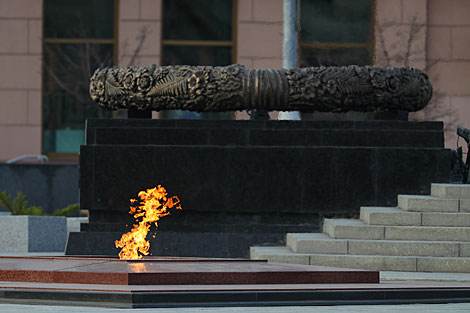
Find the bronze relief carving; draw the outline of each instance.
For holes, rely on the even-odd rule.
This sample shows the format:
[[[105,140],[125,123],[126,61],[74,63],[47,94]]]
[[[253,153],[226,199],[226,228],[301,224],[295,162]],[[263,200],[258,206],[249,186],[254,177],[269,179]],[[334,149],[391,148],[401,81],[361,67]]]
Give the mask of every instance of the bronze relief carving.
[[[241,65],[236,64],[222,67],[200,66],[132,66],[124,68],[116,67],[97,69],[91,79],[90,92],[91,98],[101,106],[112,110],[122,108],[151,109],[156,111],[177,109],[201,112],[210,112],[255,109],[312,112],[316,111],[327,112],[336,112],[359,111],[366,112],[379,110],[392,111],[398,110],[415,111],[425,108],[432,95],[432,87],[426,74],[418,69],[406,67],[390,68],[371,66],[315,67],[287,69],[248,69]]]

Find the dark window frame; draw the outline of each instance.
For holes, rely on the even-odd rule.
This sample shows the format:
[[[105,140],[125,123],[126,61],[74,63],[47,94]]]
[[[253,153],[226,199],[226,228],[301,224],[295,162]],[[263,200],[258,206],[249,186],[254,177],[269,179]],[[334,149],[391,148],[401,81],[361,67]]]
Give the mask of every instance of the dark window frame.
[[[347,42],[331,42],[313,41],[303,42],[299,33],[298,40],[298,45],[299,49],[298,58],[298,65],[302,64],[302,49],[305,48],[328,49],[341,48],[365,48],[369,51],[370,57],[370,64],[373,64],[375,57],[375,27],[376,19],[375,15],[376,11],[376,0],[369,0],[371,9],[370,22],[370,37],[369,41],[365,43]],[[299,10],[300,14],[299,19],[299,25],[301,20],[302,16],[301,0],[299,0],[300,9]]]
[[[42,62],[44,62],[45,55],[44,51],[46,44],[83,44],[87,43],[92,44],[102,44],[113,45],[113,63],[117,65],[119,56],[118,28],[119,22],[119,0],[114,0],[113,25],[113,39],[105,38],[65,38],[45,37],[45,5],[43,2],[42,25],[43,35],[42,42]],[[78,162],[79,152],[58,152],[52,151],[44,152],[44,135],[45,127],[44,115],[42,115],[41,128],[41,149],[42,153],[48,156],[51,161],[72,162]],[[44,101],[43,103],[45,89],[42,85],[41,92],[41,107],[44,111]],[[42,69],[42,79],[44,79],[45,71],[46,70]],[[115,115],[113,111],[113,116]]]

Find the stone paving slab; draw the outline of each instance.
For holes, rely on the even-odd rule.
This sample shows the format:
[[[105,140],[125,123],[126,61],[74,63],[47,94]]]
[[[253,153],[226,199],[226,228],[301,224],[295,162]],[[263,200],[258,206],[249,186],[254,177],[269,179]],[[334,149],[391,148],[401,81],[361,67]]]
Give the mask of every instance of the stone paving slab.
[[[167,313],[235,313],[243,312],[246,313],[324,313],[349,312],[353,313],[376,312],[392,313],[415,312],[438,313],[444,312],[453,313],[468,312],[470,308],[469,303],[450,303],[448,304],[413,304],[391,305],[358,305],[336,306],[305,306],[253,307],[243,307],[205,308],[198,307],[184,308],[162,308],[140,309],[119,309],[119,313],[133,313],[144,312]],[[116,309],[79,306],[72,307],[68,306],[27,305],[11,304],[0,304],[0,312],[32,313],[30,311],[49,313],[60,313],[64,312],[77,313],[81,313],[116,312]]]
[[[419,272],[395,272],[384,271],[380,272],[380,281],[409,281],[407,282],[416,281],[424,281],[447,282],[461,282],[470,283],[470,273],[441,273]]]
[[[269,263],[264,260],[224,259],[207,258],[147,257],[141,260],[121,260],[117,258],[101,257],[0,257],[0,281],[62,283],[125,285],[182,285],[205,284],[209,285],[226,284],[291,284],[314,283],[365,283],[378,282],[378,272],[374,271],[291,264],[285,264]]]
[[[381,272],[381,284],[320,284],[310,285],[306,284],[292,285],[237,285],[219,285],[215,287],[221,291],[240,290],[240,288],[248,290],[260,289],[264,290],[275,289],[279,291],[279,287],[285,290],[297,288],[324,290],[339,289],[358,290],[362,288],[416,290],[434,288],[439,296],[438,290],[470,289],[470,274],[453,273]],[[119,309],[119,312],[162,312],[173,313],[180,312],[184,313],[215,312],[229,313],[242,311],[246,313],[258,312],[262,313],[295,312],[388,312],[399,313],[420,311],[429,313],[442,312],[468,312],[470,308],[470,303],[450,303],[444,304],[357,305],[313,306],[309,305],[295,306],[259,306],[253,307],[247,306],[219,307],[215,308],[195,306],[190,308],[162,308],[140,309]],[[74,291],[84,289],[99,291],[105,290],[127,292],[131,291],[144,292],[159,290],[163,292],[173,291],[178,292],[188,287],[186,286],[136,286],[68,284],[23,283],[13,282],[0,282],[0,289],[34,289],[67,290]],[[73,313],[80,312],[116,312],[116,308],[91,307],[80,304],[72,306],[64,306],[57,303],[44,305],[4,304],[0,302],[0,312],[15,312],[19,313],[42,312],[69,312]],[[51,253],[23,253],[22,256],[34,256],[58,255]],[[208,285],[192,285],[194,291],[201,291],[208,290]]]

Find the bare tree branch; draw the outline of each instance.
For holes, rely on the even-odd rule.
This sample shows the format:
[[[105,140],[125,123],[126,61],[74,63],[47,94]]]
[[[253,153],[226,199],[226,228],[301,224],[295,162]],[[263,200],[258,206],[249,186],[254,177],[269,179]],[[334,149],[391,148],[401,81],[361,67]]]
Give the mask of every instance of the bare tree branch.
[[[96,67],[103,67],[113,65],[113,55],[109,54],[103,55],[103,49],[101,45],[86,42],[83,44],[76,44],[76,48],[71,49],[71,45],[51,44],[46,44],[44,48],[46,57],[43,63],[44,69],[51,81],[61,90],[75,99],[78,103],[82,105],[90,103],[88,92],[89,79],[92,75]],[[136,48],[132,51],[130,63],[134,63],[136,59],[140,54],[143,46],[150,32],[148,25],[139,28],[139,32],[136,38],[138,42]],[[80,23],[75,30],[77,38],[87,38],[86,24]]]
[[[386,61],[386,66],[390,66],[391,64],[391,59],[386,46],[384,36],[385,28],[390,26],[390,24],[385,24],[383,25],[377,24],[376,27],[377,32],[379,41],[383,49],[383,53]]]
[[[144,25],[139,29],[139,33],[136,37],[138,43],[129,61],[129,62],[128,66],[134,64],[136,59],[140,53],[142,49],[144,43],[147,37],[151,32],[148,26]]]

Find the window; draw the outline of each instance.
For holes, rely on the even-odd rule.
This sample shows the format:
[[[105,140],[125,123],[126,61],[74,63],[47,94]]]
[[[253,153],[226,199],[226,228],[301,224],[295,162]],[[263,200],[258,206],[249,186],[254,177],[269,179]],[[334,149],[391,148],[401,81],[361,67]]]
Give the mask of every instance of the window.
[[[371,63],[372,57],[372,50],[371,31],[373,23],[371,19],[372,5],[370,0],[301,0],[301,21],[300,44],[300,64],[302,67],[309,66],[335,66],[356,64],[357,65],[366,65]]]
[[[90,78],[96,68],[113,65],[114,61],[116,42],[115,15],[117,7],[116,0],[44,0],[43,91],[43,153],[75,153],[79,151],[79,147],[85,140],[84,130],[86,118],[95,117],[111,117],[111,112],[102,110],[90,99],[88,92]]]
[[[236,0],[163,0],[162,27],[162,65],[202,65],[221,66],[235,63],[234,30],[233,24]],[[179,118],[208,119],[212,118],[227,119],[231,118],[231,113],[199,113],[184,111],[168,111],[163,114],[163,118]]]

